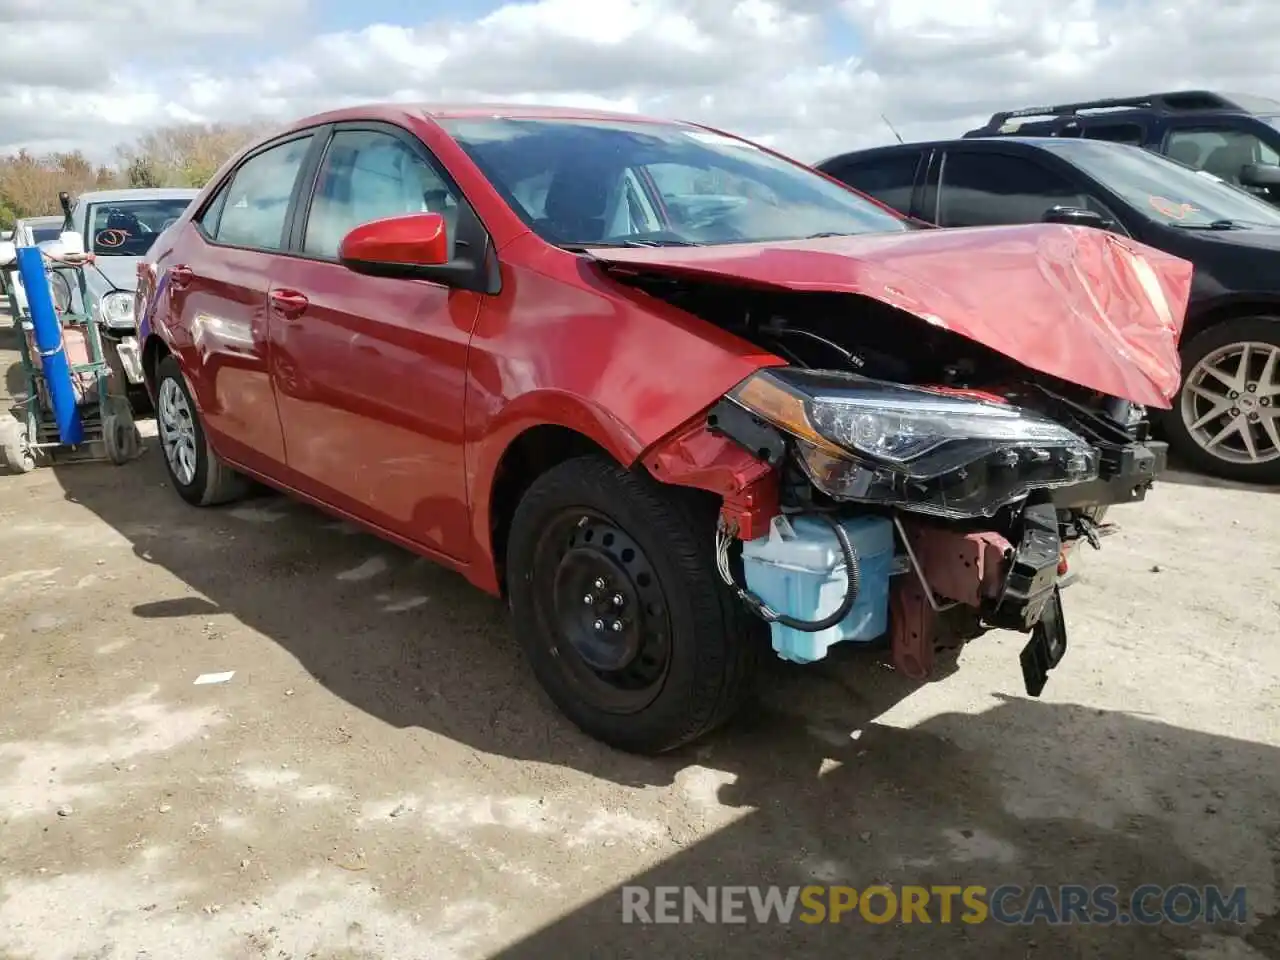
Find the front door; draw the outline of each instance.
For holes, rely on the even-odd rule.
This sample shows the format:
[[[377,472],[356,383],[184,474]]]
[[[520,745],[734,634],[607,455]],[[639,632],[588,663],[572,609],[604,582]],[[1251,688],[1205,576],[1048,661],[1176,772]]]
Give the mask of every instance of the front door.
[[[266,306],[271,269],[283,260],[286,223],[298,176],[315,135],[307,134],[266,148],[245,160],[211,200],[160,267],[159,283],[164,285],[171,304],[169,315],[180,318],[176,343],[207,429],[221,456],[275,477],[285,463],[285,450],[268,369],[268,322]]]
[[[320,166],[309,210],[293,234],[299,256],[278,262],[269,291],[272,370],[291,475],[304,491],[416,544],[466,562],[471,541],[463,455],[463,409],[468,344],[482,297],[427,281],[361,276],[336,262],[340,241],[350,229],[370,221],[405,213],[429,211],[444,213],[452,246],[460,219],[477,225],[459,192],[419,140],[396,127],[363,124],[336,126]]]
[[[1074,207],[1093,210],[1111,219],[1116,218],[1098,199],[1066,176],[1027,156],[1008,154],[990,149],[948,148],[943,159],[934,203],[937,207],[928,211],[933,222],[944,227],[959,227],[1039,223],[1047,211],[1056,206]]]
[[[1222,120],[1195,123],[1187,121],[1177,122],[1166,136],[1163,151],[1167,156],[1186,165],[1209,173],[1275,204],[1280,204],[1280,191],[1273,187],[1258,187],[1241,183],[1241,171],[1249,164],[1280,165],[1280,131],[1276,131],[1271,144],[1242,121]]]

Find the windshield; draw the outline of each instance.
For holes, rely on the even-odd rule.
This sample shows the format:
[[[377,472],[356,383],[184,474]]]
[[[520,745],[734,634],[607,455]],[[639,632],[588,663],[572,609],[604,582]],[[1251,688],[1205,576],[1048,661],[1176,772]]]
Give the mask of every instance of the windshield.
[[[1204,226],[1221,221],[1280,227],[1280,210],[1241,190],[1139,147],[1096,141],[1071,139],[1059,141],[1046,140],[1042,144],[1044,149],[1055,152],[1116,193],[1149,218],[1165,225]]]
[[[31,229],[31,233],[36,244],[40,244],[59,239],[61,232],[61,226],[54,226],[52,227],[36,227]]]
[[[798,239],[819,234],[858,234],[911,229],[904,220],[813,171],[774,156],[745,141],[686,126],[637,121],[513,119],[442,119],[441,126],[455,139],[517,213],[543,239],[562,246],[734,243]]]
[[[85,243],[96,256],[121,256],[140,257],[147,253],[160,232],[179,218],[190,202],[190,198],[154,198],[95,203],[88,210],[88,230]]]

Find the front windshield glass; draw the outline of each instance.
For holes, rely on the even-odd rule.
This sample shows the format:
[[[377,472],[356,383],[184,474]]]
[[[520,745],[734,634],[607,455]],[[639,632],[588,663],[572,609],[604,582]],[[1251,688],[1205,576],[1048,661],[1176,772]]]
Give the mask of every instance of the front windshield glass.
[[[1159,223],[1194,227],[1225,221],[1246,224],[1280,227],[1280,210],[1241,190],[1139,147],[1097,141],[1072,139],[1043,141],[1043,148],[1057,153],[1130,203],[1137,210]]]
[[[180,217],[190,202],[190,198],[151,198],[94,203],[88,211],[89,228],[86,240],[89,251],[98,256],[144,256],[162,231]]]
[[[804,167],[780,159],[747,142],[687,126],[639,121],[481,118],[441,120],[443,126],[531,228],[549,242],[566,246],[718,244],[799,239],[816,235],[907,231],[908,222]]]
[[[52,227],[40,227],[32,228],[31,233],[36,244],[40,244],[51,241],[58,240],[61,234],[61,229],[59,225]]]

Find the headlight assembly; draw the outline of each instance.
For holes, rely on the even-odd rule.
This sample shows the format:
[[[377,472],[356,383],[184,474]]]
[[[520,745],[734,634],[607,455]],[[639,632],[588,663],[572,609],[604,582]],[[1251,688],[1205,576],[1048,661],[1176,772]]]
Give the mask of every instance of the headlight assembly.
[[[835,499],[884,504],[952,518],[988,516],[1033,490],[1080,483],[1098,477],[1098,453],[1088,442],[1053,420],[1024,408],[838,373],[785,368],[762,371],[745,380],[727,398],[795,438],[800,461],[814,486]]]
[[[99,321],[106,327],[112,329],[132,329],[134,325],[134,294],[118,291],[104,295],[98,302]]]

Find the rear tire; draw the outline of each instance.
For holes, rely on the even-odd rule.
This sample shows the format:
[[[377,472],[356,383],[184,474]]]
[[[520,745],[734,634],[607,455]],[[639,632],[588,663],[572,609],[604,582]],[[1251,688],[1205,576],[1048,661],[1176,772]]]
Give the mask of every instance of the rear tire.
[[[1171,410],[1161,412],[1161,422],[1171,447],[1188,464],[1202,473],[1239,482],[1262,484],[1280,484],[1280,446],[1264,427],[1269,421],[1280,434],[1280,394],[1266,393],[1280,385],[1280,319],[1268,317],[1242,317],[1218,323],[1185,342],[1180,349],[1184,381]],[[1246,418],[1252,413],[1259,418],[1251,423],[1251,437],[1259,459],[1250,462],[1241,432],[1233,432],[1212,447],[1208,443],[1232,420],[1232,410]],[[1208,366],[1228,373],[1239,372],[1239,348],[1249,344],[1251,361],[1235,389],[1204,370]],[[1213,402],[1195,390],[1199,387],[1223,396],[1230,405],[1217,417],[1206,419],[1214,408]],[[1270,350],[1277,356],[1269,372],[1265,367],[1265,358]],[[1265,373],[1270,383],[1260,380]],[[1229,395],[1238,394],[1234,402]]]
[[[161,451],[170,480],[181,497],[194,506],[206,507],[232,502],[245,496],[250,487],[249,482],[218,459],[208,441],[195,404],[176,359],[168,354],[157,366],[157,419]],[[185,460],[173,454],[173,444],[188,444],[190,459]]]
[[[714,558],[715,505],[701,493],[662,485],[598,456],[588,456],[565,461],[537,478],[517,507],[510,532],[507,561],[510,600],[516,631],[537,678],[557,707],[586,734],[614,748],[643,755],[667,752],[704,736],[725,722],[749,695],[767,638],[767,626],[747,612],[719,579]]]

